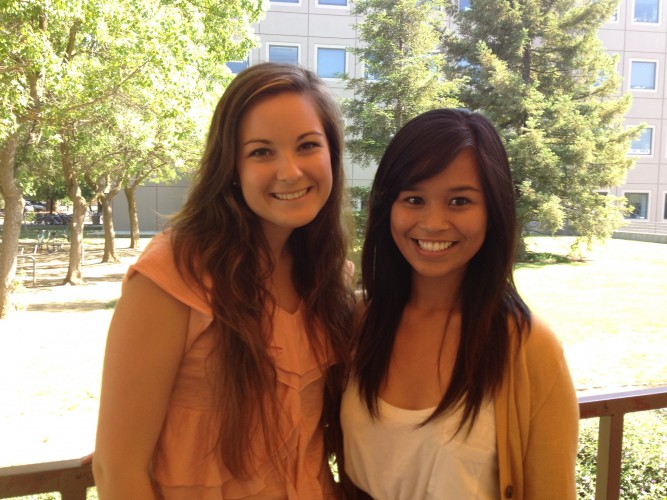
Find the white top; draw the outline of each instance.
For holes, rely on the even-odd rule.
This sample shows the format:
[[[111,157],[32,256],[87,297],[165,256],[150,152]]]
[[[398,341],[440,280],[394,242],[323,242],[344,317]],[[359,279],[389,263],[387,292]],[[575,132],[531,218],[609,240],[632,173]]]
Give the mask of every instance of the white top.
[[[472,500],[499,499],[498,466],[494,406],[491,400],[484,402],[469,436],[465,427],[453,437],[461,415],[460,408],[422,427],[416,427],[433,413],[434,408],[421,410],[407,410],[392,406],[381,400],[378,401],[379,418],[372,419],[364,403],[360,400],[356,382],[351,380],[342,398],[341,421],[344,439],[345,470],[353,483],[377,500],[459,499]]]

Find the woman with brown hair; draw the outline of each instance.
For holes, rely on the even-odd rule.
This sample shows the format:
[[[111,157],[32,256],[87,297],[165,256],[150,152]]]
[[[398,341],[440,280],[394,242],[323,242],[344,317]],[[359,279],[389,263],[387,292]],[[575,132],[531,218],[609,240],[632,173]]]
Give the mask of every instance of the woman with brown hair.
[[[340,214],[344,189],[341,121],[337,106],[321,81],[310,72],[297,66],[266,63],[250,67],[235,78],[218,103],[199,170],[189,197],[166,231],[156,236],[125,277],[123,291],[110,326],[105,359],[97,440],[93,465],[100,498],[127,499],[324,498],[333,494],[333,486],[323,449],[323,410],[325,390],[333,390],[334,377],[327,377],[327,368],[346,361],[346,337],[350,330],[352,301],[346,262],[347,240]]]

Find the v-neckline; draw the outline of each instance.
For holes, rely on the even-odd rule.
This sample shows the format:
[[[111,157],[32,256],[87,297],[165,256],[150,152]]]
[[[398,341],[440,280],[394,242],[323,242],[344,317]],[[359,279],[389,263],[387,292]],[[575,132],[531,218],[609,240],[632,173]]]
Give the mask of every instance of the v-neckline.
[[[293,312],[291,312],[279,305],[280,304],[275,303],[275,308],[283,313],[288,316],[293,317],[297,315],[300,311],[302,307],[303,303],[303,299],[300,299],[296,308]]]

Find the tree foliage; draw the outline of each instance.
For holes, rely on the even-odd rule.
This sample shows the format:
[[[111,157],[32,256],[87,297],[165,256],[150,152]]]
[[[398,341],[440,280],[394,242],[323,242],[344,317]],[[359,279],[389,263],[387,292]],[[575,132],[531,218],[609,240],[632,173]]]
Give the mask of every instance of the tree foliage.
[[[606,54],[596,32],[616,9],[619,0],[473,0],[471,10],[460,11],[451,3],[448,11],[456,20],[457,29],[444,33],[443,48],[448,60],[447,75],[466,78],[459,97],[466,107],[483,112],[495,123],[502,135],[509,155],[519,196],[518,210],[524,233],[537,224],[542,231],[553,232],[567,228],[580,235],[577,244],[607,237],[622,224],[625,210],[622,200],[601,192],[621,184],[634,161],[627,156],[631,140],[639,133],[639,128],[624,129],[623,119],[631,104],[630,94],[621,95],[620,79],[615,70],[616,58]]]
[[[458,103],[455,97],[456,82],[445,81],[442,74],[443,56],[439,51],[439,32],[444,22],[444,11],[438,2],[422,2],[415,0],[362,0],[355,3],[355,14],[363,18],[356,28],[361,47],[353,50],[365,68],[365,75],[361,78],[345,78],[349,90],[353,91],[354,97],[343,102],[343,110],[349,121],[347,129],[348,140],[347,145],[353,160],[361,165],[368,165],[379,161],[388,142],[403,124],[420,113],[438,107],[454,106]]]
[[[75,283],[79,262],[77,246],[80,242],[86,201],[81,191],[86,173],[98,177],[117,168],[119,153],[112,153],[120,138],[129,131],[117,129],[125,104],[143,103],[142,119],[131,122],[138,127],[128,134],[145,135],[148,127],[163,119],[172,121],[190,113],[192,102],[200,100],[202,95],[219,90],[231,77],[223,62],[242,58],[254,43],[251,25],[263,11],[263,0],[169,0],[81,0],[74,2],[38,0],[13,1],[0,0],[0,190],[7,205],[0,263],[0,318],[5,314],[8,294],[15,270],[15,262],[23,200],[23,184],[42,168],[26,160],[37,157],[48,159],[49,166],[59,165],[66,191],[74,205],[72,248],[67,280]],[[164,140],[174,143],[187,132],[177,126],[172,137]],[[143,159],[126,157],[125,169]],[[181,125],[193,124],[193,120],[180,120]],[[168,125],[162,124],[161,131],[169,130]],[[31,155],[28,150],[40,150]]]

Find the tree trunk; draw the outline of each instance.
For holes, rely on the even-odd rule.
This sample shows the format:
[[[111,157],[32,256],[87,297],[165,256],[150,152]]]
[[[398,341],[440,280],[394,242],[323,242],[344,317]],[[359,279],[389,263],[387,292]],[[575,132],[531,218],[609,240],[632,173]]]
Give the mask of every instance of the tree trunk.
[[[0,150],[0,190],[5,203],[5,210],[2,240],[0,244],[0,319],[4,318],[9,311],[12,292],[16,275],[16,257],[18,253],[18,246],[23,215],[24,202],[21,189],[16,180],[14,168],[14,161],[19,139],[19,132],[10,135]]]
[[[530,232],[528,226],[529,220],[525,217],[517,214],[517,233],[515,254],[515,258],[517,262],[525,262],[527,258],[528,254],[527,244],[526,241],[526,237],[530,235]]]
[[[71,221],[71,228],[69,262],[67,274],[63,281],[63,284],[79,285],[85,283],[82,277],[81,268],[81,259],[83,248],[83,232],[86,212],[88,207],[86,200],[82,195],[77,176],[76,168],[72,159],[67,138],[60,143],[61,158],[61,162],[65,183],[67,195],[73,203],[73,213]],[[66,137],[67,133],[65,130],[62,137]]]
[[[140,233],[137,209],[136,206],[136,191],[138,184],[129,187],[123,188],[127,199],[129,215],[131,237],[130,244],[130,248],[135,249],[139,248],[140,242]]]
[[[105,240],[103,257],[102,260],[103,263],[116,263],[120,261],[117,256],[115,246],[115,233],[113,224],[112,205],[112,198],[120,191],[116,190],[115,192],[113,191],[106,195],[98,197],[102,206],[104,235]]]

